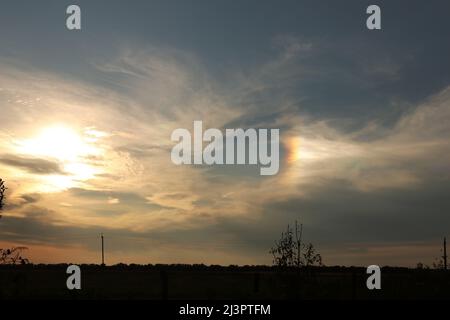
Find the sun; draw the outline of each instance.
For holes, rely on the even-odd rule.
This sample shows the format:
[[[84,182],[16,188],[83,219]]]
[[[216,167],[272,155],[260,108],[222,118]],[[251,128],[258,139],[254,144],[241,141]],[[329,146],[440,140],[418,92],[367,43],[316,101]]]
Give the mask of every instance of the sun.
[[[48,159],[57,162],[60,166],[63,173],[48,175],[44,178],[49,186],[48,190],[55,191],[66,189],[74,186],[79,182],[88,180],[94,178],[97,173],[100,173],[98,168],[90,163],[89,158],[101,155],[102,151],[96,144],[99,138],[99,131],[88,129],[78,131],[66,125],[53,125],[39,130],[35,136],[29,139],[18,141],[16,151],[20,154],[39,158]]]
[[[19,148],[22,153],[24,153],[36,156],[41,156],[53,158],[62,161],[75,161],[80,158],[96,152],[95,147],[86,142],[80,134],[72,128],[60,125],[56,126],[48,127],[40,131],[36,137],[26,140],[21,143]]]

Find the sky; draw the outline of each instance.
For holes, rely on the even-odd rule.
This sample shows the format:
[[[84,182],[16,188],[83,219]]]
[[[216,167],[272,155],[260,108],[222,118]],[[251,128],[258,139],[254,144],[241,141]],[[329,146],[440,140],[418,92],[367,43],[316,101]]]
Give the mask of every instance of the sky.
[[[382,30],[367,30],[366,25],[368,1],[99,1],[18,1],[1,2],[0,21],[0,177],[7,183],[6,203],[0,221],[0,247],[27,246],[26,256],[34,263],[100,263],[100,233],[105,235],[106,263],[147,263],[272,264],[270,249],[288,224],[303,222],[304,240],[314,244],[326,265],[385,265],[414,266],[419,262],[431,265],[440,253],[442,238],[450,233],[450,52],[449,1],[376,1],[381,8]],[[274,176],[260,176],[257,166],[175,166],[170,159],[172,131],[178,128],[192,129],[194,120],[201,120],[207,128],[280,128],[280,171]],[[82,30],[68,31],[65,24],[67,6],[75,3],[81,7]]]

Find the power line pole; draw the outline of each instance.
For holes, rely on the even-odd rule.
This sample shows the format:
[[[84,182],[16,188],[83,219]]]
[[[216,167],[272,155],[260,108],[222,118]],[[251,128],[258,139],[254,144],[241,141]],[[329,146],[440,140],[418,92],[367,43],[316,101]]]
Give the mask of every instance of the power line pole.
[[[443,252],[444,252],[443,258],[444,262],[444,270],[447,270],[447,257],[446,242],[446,237],[444,237],[444,248]]]
[[[104,259],[104,237],[102,232],[101,234],[101,239],[102,255],[102,264],[100,265],[105,266]]]

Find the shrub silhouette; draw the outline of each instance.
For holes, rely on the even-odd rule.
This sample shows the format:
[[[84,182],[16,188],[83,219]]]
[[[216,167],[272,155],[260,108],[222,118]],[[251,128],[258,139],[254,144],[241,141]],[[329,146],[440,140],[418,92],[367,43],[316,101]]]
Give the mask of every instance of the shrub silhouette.
[[[2,210],[3,209],[4,201],[5,192],[7,188],[6,187],[4,182],[0,177],[0,210]],[[1,214],[0,217],[1,219]]]
[[[28,248],[20,246],[18,247],[14,247],[10,249],[0,249],[0,264],[26,264],[30,261],[22,256],[22,252]],[[0,179],[0,212],[3,208],[6,188],[4,180]],[[2,215],[0,215],[0,218],[2,218]]]
[[[26,250],[28,248],[24,247],[14,247],[10,249],[0,249],[0,265],[9,264],[14,264],[12,265],[21,264],[28,264],[29,262],[30,261],[22,256],[22,251]]]
[[[295,221],[295,229],[291,229],[290,225],[288,224],[286,232],[282,232],[280,240],[276,241],[274,248],[273,246],[269,252],[273,255],[273,263],[275,266],[286,267],[299,267],[315,265],[322,266],[322,259],[321,254],[317,253],[312,243],[303,244],[302,241],[303,225]]]

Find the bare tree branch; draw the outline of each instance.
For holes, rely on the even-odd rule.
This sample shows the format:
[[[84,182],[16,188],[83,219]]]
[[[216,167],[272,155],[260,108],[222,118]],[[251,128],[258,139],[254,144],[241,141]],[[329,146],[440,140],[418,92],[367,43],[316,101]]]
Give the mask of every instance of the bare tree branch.
[[[316,265],[322,265],[322,258],[320,254],[316,252],[314,246],[310,243],[306,244],[302,243],[303,229],[303,225],[296,221],[294,230],[292,230],[288,224],[287,230],[281,234],[280,240],[276,241],[274,247],[273,246],[269,252],[273,255],[273,264],[277,266],[287,267],[292,266],[298,267]]]

